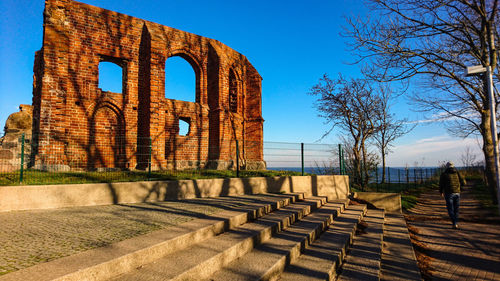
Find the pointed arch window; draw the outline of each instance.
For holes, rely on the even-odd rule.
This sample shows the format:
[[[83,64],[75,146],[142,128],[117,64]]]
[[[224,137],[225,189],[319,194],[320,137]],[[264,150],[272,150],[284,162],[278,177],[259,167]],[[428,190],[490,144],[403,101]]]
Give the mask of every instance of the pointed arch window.
[[[165,97],[169,99],[182,100],[180,101],[196,102],[196,73],[193,68],[193,67],[186,58],[180,55],[175,55],[167,59],[165,63]]]
[[[238,109],[238,82],[235,75],[233,70],[231,69],[229,73],[229,110],[234,113],[237,113]]]

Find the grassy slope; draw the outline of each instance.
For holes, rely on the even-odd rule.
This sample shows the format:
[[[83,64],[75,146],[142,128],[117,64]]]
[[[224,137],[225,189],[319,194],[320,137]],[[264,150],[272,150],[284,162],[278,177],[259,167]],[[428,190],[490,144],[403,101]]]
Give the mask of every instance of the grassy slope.
[[[85,183],[120,182],[158,180],[171,180],[194,179],[227,178],[231,178],[236,177],[236,171],[220,170],[192,170],[188,171],[168,171],[156,172],[154,171],[149,174],[145,171],[121,171],[99,172],[54,172],[26,171],[24,172],[22,185],[54,184],[72,184]],[[296,176],[302,174],[297,172],[264,170],[260,171],[240,171],[239,177],[263,177],[286,176]],[[0,174],[0,185],[21,185],[19,181],[20,176],[18,171],[13,173],[8,173]]]
[[[372,184],[366,188],[362,190],[358,188],[353,187],[352,191],[356,192],[360,192],[364,191],[368,192],[399,193],[401,194],[401,202],[403,210],[407,210],[413,207],[417,203],[417,199],[420,194],[425,191],[431,189],[437,189],[438,187],[436,179],[432,179],[427,182],[415,184],[416,183],[405,184],[407,183],[399,183],[387,184],[389,183],[381,184]]]

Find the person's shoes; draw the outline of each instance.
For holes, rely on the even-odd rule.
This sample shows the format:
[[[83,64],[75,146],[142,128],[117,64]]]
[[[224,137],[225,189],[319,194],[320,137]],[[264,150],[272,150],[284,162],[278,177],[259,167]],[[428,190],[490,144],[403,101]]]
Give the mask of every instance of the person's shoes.
[[[459,229],[458,224],[454,224],[453,227],[453,229],[458,229],[458,227]]]

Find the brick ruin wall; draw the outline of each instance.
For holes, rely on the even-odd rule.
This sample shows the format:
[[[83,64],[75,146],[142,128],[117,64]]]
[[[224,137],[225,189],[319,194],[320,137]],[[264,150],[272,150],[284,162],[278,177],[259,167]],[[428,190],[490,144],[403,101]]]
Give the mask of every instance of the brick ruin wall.
[[[65,167],[73,170],[106,168],[145,169],[149,160],[149,143],[151,139],[151,164],[154,169],[212,168],[219,169],[235,168],[236,140],[239,140],[240,164],[247,169],[263,169],[263,122],[261,110],[261,77],[246,57],[218,41],[137,18],[70,0],[45,0],[43,46],[35,55],[33,91],[33,151],[35,168],[48,169],[55,167]],[[165,63],[168,57],[181,56],[192,66],[196,77],[196,103],[165,98]],[[113,62],[123,69],[122,93],[104,92],[99,87],[99,62]],[[185,136],[179,135],[179,120],[187,121],[190,125],[189,133]]]

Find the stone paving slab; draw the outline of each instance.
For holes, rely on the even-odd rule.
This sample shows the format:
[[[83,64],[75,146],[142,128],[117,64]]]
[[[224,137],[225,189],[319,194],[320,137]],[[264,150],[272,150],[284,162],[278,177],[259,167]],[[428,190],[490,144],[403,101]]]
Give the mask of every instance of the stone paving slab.
[[[430,257],[428,279],[435,280],[500,280],[500,225],[492,220],[477,219],[485,216],[483,211],[470,192],[469,187],[465,187],[461,194],[459,230],[452,229],[450,220],[448,218],[444,201],[437,190],[426,192],[421,194],[418,205],[406,216],[410,228],[414,230],[414,236],[417,242],[421,243],[425,249],[425,254]],[[490,223],[482,223],[482,221],[490,221]]]
[[[353,243],[342,266],[342,271],[337,281],[363,280],[370,281],[371,280],[378,281],[380,273],[380,263],[382,251],[382,244],[384,220],[384,210],[369,210],[363,219],[368,225],[364,232],[356,235],[353,240]]]
[[[421,280],[422,279],[410,238],[405,219],[401,213],[386,213],[383,234],[383,247],[381,263],[381,269],[380,280],[394,281]]]
[[[262,195],[249,196],[208,198],[151,203],[129,204],[86,207],[80,207],[44,210],[0,212],[0,275],[15,271],[41,263],[76,254],[91,249],[106,246],[116,242],[180,224],[198,218],[205,218],[214,213],[226,210],[235,210],[243,208],[264,198]]]

